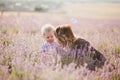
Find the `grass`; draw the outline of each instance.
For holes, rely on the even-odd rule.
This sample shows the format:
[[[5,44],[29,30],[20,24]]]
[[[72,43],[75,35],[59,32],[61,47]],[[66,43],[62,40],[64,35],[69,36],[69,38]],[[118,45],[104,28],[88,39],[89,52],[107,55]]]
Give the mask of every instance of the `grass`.
[[[63,67],[61,67],[60,56],[57,55],[55,55],[55,54],[54,50],[52,53],[54,54],[50,54],[51,53],[41,55],[39,52],[40,47],[43,42],[43,40],[42,40],[39,27],[35,27],[35,28],[30,30],[28,27],[24,27],[20,28],[21,27],[13,26],[14,27],[8,26],[10,27],[0,27],[0,79],[5,80],[120,80],[120,45],[119,47],[120,41],[120,35],[119,37],[120,31],[120,27],[100,27],[102,28],[96,27],[85,27],[87,28],[81,27],[71,27],[73,28],[75,34],[77,31],[77,35],[87,40],[97,49],[101,52],[103,53],[103,55],[108,59],[103,67],[104,68],[99,69],[95,68],[97,69],[94,71],[90,71],[85,68],[86,64],[83,66],[78,67],[80,68],[75,68],[76,64],[72,63]],[[8,72],[9,66],[13,66],[9,69],[12,70],[11,73]],[[63,60],[63,62],[66,62],[66,60]],[[57,60],[56,57],[57,56]]]

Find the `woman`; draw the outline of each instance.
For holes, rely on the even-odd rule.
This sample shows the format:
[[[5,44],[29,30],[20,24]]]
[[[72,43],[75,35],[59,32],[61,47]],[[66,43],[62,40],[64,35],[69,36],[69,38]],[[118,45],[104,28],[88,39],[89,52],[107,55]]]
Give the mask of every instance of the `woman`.
[[[80,38],[76,38],[73,33],[71,29],[71,26],[69,25],[61,25],[57,27],[54,33],[58,41],[65,50],[66,52],[62,59],[63,64],[69,64],[70,62],[74,62],[78,65],[75,66],[84,65],[86,62],[87,64],[87,68],[91,70],[95,70],[95,67],[102,67],[104,64],[106,60],[102,53],[101,53],[93,47],[91,46],[89,42],[85,40]],[[66,61],[64,60],[67,60],[67,63],[65,63]],[[62,51],[61,54],[63,54]]]

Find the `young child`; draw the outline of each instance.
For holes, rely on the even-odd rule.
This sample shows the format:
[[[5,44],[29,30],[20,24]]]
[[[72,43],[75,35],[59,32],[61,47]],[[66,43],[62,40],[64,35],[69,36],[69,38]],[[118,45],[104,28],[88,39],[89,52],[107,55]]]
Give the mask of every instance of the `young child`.
[[[59,45],[57,44],[59,43],[55,42],[54,37],[54,30],[55,30],[54,26],[51,25],[51,24],[47,24],[43,26],[41,30],[41,33],[44,40],[45,41],[41,47],[40,52],[41,53],[49,53],[56,50],[56,47]]]

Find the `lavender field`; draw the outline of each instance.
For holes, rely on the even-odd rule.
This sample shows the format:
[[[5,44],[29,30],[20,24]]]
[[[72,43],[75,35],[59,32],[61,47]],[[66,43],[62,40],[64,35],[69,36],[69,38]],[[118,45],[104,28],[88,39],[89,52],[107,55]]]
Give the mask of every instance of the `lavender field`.
[[[4,12],[4,14],[1,13],[0,18],[0,80],[120,80],[120,19],[106,19],[102,18],[98,19],[94,18],[95,19],[89,18],[84,18],[68,15],[63,14],[43,13],[37,13],[17,12]],[[40,33],[41,27],[43,25],[47,23],[49,23],[55,26],[62,24],[69,24],[73,26],[72,29],[76,36],[79,37],[86,39],[88,41],[105,56],[107,60],[104,65],[103,68],[97,69],[97,67],[95,71],[91,71],[86,69],[86,63],[85,65],[80,67],[80,68],[75,69],[75,65],[76,64],[72,63],[67,66],[61,67],[60,56],[56,54],[57,53],[53,51],[52,53],[44,54],[40,54],[40,47],[43,42],[43,40]]]

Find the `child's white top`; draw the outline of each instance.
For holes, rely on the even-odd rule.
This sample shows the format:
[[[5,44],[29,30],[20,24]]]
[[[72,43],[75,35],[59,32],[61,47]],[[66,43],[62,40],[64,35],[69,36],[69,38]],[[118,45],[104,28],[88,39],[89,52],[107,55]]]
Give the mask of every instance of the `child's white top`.
[[[41,46],[40,53],[44,53],[49,52],[52,50],[56,50],[57,46],[58,48],[58,43],[56,42],[48,43],[50,42],[46,42]]]

